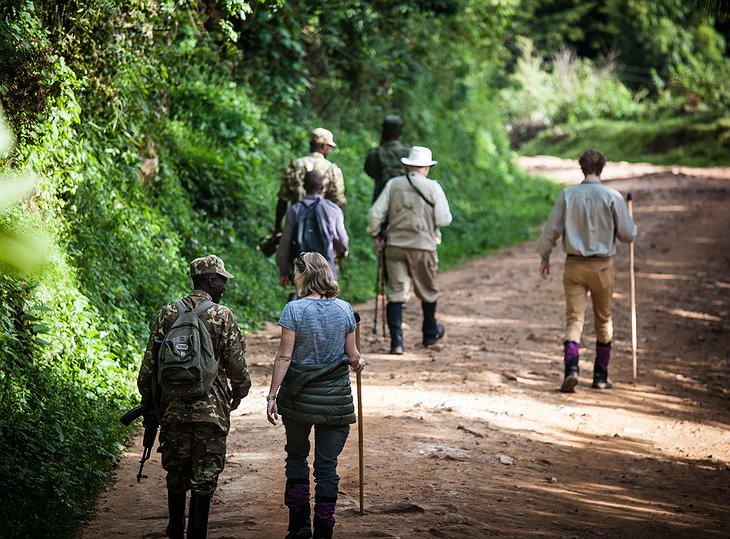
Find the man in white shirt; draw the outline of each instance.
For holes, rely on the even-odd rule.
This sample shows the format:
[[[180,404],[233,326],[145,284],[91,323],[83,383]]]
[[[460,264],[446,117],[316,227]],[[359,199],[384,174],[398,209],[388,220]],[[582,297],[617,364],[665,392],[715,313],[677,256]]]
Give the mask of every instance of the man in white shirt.
[[[389,180],[371,208],[368,217],[368,231],[373,238],[378,254],[384,248],[388,279],[386,292],[388,301],[386,315],[391,338],[390,354],[404,354],[404,339],[402,329],[402,311],[413,290],[422,303],[423,319],[422,333],[424,346],[431,346],[444,336],[446,328],[435,319],[438,291],[435,281],[438,262],[436,250],[441,241],[440,227],[448,226],[452,220],[448,202],[440,185],[427,177],[431,168],[437,164],[429,147],[413,146],[408,156],[400,159],[407,169],[406,175],[393,178]],[[386,240],[379,237],[381,225],[387,219]]]
[[[563,191],[556,201],[538,244],[538,251],[541,255],[540,276],[546,279],[550,272],[550,254],[561,235],[563,248],[567,255],[563,278],[566,301],[566,328],[564,346],[564,378],[561,388],[561,392],[573,392],[578,380],[580,343],[584,322],[588,290],[591,294],[595,322],[596,342],[596,355],[592,388],[605,389],[612,387],[608,377],[608,366],[611,355],[611,345],[613,334],[612,311],[612,299],[615,274],[613,260],[616,250],[616,240],[632,242],[638,232],[622,196],[619,192],[602,184],[600,178],[606,160],[602,153],[594,149],[589,149],[580,157],[579,162],[585,177],[584,181]]]

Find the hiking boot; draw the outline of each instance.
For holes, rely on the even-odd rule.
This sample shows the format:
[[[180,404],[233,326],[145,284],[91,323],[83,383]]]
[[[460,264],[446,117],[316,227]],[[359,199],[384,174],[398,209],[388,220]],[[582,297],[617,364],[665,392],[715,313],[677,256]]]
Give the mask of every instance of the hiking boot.
[[[578,343],[571,341],[566,341],[564,344],[564,363],[565,367],[564,372],[564,378],[561,386],[560,391],[564,393],[571,393],[575,391],[575,388],[578,382],[579,370],[579,347]]]
[[[445,336],[445,328],[442,324],[438,323],[436,325],[436,334],[428,336],[424,335],[423,342],[423,346],[426,347],[434,345],[434,344]]]
[[[611,343],[600,343],[596,342],[596,359],[594,365],[594,369],[593,382],[591,387],[595,389],[611,389],[612,385],[608,377],[608,367],[611,356]]]
[[[560,391],[564,393],[570,393],[575,392],[575,388],[578,382],[578,370],[566,371],[564,379],[561,386]]]
[[[393,342],[391,342],[390,352],[389,353],[393,355],[400,355],[404,354],[404,348],[402,344],[393,344]]]

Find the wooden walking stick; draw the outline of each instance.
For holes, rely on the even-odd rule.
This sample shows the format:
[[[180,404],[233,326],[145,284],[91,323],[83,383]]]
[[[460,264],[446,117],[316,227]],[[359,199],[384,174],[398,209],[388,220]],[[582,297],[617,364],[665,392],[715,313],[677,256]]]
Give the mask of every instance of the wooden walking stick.
[[[629,264],[630,286],[631,323],[631,339],[632,355],[633,377],[634,384],[637,379],[637,326],[636,309],[635,286],[634,259],[634,245],[633,241],[629,245]],[[629,214],[633,220],[632,193],[627,193],[627,202]]]
[[[364,456],[363,433],[362,395],[362,389],[361,372],[356,372],[357,394],[357,402],[358,412],[357,416],[358,430],[359,475],[359,499],[360,505],[359,514],[364,515]],[[354,313],[356,321],[356,345],[359,352],[360,350],[360,317],[358,313]]]

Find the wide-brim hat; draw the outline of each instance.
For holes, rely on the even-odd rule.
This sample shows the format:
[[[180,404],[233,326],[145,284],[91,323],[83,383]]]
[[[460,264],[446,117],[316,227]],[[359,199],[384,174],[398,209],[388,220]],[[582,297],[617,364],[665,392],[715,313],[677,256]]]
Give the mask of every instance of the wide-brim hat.
[[[229,279],[234,278],[232,274],[225,269],[222,259],[215,255],[210,255],[203,257],[194,259],[190,264],[190,273],[192,278],[193,276],[214,273],[218,274]]]
[[[422,167],[429,166],[427,167],[435,166],[438,162],[432,159],[432,153],[430,149],[426,147],[416,146],[412,146],[408,157],[402,157],[401,160],[402,163],[409,166]]]

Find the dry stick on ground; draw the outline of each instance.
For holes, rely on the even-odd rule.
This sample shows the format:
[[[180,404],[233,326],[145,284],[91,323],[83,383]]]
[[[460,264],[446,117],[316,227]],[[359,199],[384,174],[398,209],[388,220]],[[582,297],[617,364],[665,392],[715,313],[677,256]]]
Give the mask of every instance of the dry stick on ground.
[[[629,264],[630,286],[631,323],[631,344],[632,350],[633,382],[635,383],[637,379],[637,324],[636,309],[635,286],[634,259],[634,242],[629,242]],[[627,202],[629,214],[633,220],[633,198],[631,193],[627,193]]]
[[[358,433],[358,445],[359,467],[359,501],[360,505],[359,514],[364,515],[364,460],[363,455],[364,451],[363,440],[363,426],[362,403],[362,388],[361,373],[359,370],[356,374],[358,415],[357,413]],[[360,318],[359,314],[355,313],[356,323],[356,345],[359,352],[360,350]],[[377,313],[377,305],[376,310]]]

